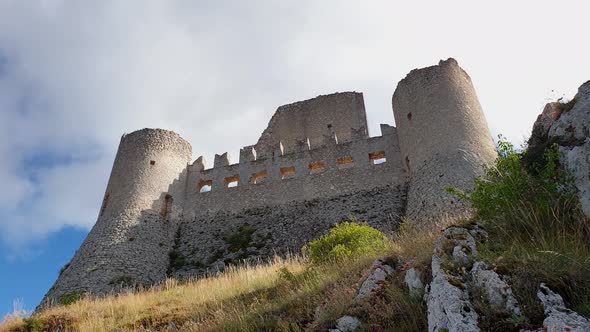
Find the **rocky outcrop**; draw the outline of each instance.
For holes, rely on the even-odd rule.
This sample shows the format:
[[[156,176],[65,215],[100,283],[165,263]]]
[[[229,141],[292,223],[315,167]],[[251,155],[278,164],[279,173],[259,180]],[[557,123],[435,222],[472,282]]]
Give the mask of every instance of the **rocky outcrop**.
[[[520,316],[522,313],[518,302],[512,293],[511,287],[495,272],[488,269],[487,265],[483,262],[479,261],[474,264],[470,273],[473,286],[482,290],[489,304],[497,310],[503,310],[516,316]]]
[[[460,264],[464,262],[464,258],[477,252],[474,239],[467,229],[458,227],[452,227],[445,230],[442,235],[435,243],[431,266],[433,279],[429,287],[427,299],[428,311],[428,324],[429,330],[434,332],[442,330],[465,332],[479,331],[478,322],[478,315],[469,299],[469,294],[462,276],[453,275],[443,267],[443,263],[453,260]]]
[[[347,315],[340,318],[336,321],[336,329],[330,329],[329,332],[351,332],[356,330],[361,324],[360,320],[358,318],[351,316]]]
[[[368,275],[363,282],[357,292],[355,299],[355,301],[362,301],[368,299],[385,286],[386,279],[395,273],[394,267],[383,259],[378,259],[373,262]],[[354,331],[361,326],[361,321],[356,317],[348,315],[345,315],[336,320],[336,327],[332,329],[329,329],[329,332],[345,332]]]
[[[480,331],[481,322],[491,317],[480,317],[477,312],[482,308],[474,306],[474,298],[477,293],[493,312],[506,314],[517,320],[525,321],[522,310],[506,278],[488,267],[484,261],[477,261],[477,244],[487,240],[487,233],[481,227],[476,226],[470,229],[459,227],[451,227],[445,230],[435,244],[432,259],[432,272],[433,280],[427,288],[428,324],[430,332],[447,331]],[[553,332],[562,331],[590,331],[590,320],[565,307],[562,297],[549,289],[546,285],[541,284],[537,295],[543,306],[546,317],[543,322],[543,328],[535,331]]]
[[[389,275],[391,275],[394,271],[393,267],[385,263],[381,260],[377,260],[372,263],[371,271],[372,271],[362,284],[359,290],[355,299],[358,300],[366,298],[370,296],[374,292],[381,287],[381,285]]]
[[[416,296],[420,296],[424,289],[424,285],[422,281],[422,275],[420,271],[415,268],[409,268],[405,274],[404,281],[411,295]]]
[[[547,315],[543,323],[543,327],[544,331],[549,332],[567,331],[572,332],[579,332],[590,331],[590,320],[565,307],[565,303],[560,295],[550,290],[545,284],[541,284],[537,296],[543,305],[545,314]]]
[[[579,87],[578,92],[572,100],[566,103],[553,103],[547,104],[543,112],[537,119],[533,128],[533,133],[529,142],[529,151],[542,153],[542,149],[553,143],[557,143],[561,154],[561,161],[572,174],[575,184],[579,192],[579,198],[585,215],[590,216],[590,102],[590,80]]]

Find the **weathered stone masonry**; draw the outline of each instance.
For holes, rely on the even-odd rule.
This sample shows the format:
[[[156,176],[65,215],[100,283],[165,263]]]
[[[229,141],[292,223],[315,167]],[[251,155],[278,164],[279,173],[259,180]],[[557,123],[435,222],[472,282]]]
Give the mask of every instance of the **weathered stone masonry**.
[[[184,278],[223,268],[227,264],[245,259],[264,258],[277,254],[298,253],[302,245],[328,231],[335,223],[351,218],[362,220],[388,233],[394,232],[401,217],[406,215],[418,222],[433,219],[444,214],[464,213],[468,208],[459,204],[444,193],[444,188],[453,185],[467,190],[475,177],[481,173],[482,165],[495,159],[494,146],[469,77],[452,58],[431,67],[413,71],[399,83],[393,97],[393,110],[398,128],[381,124],[381,136],[369,137],[362,93],[353,92],[337,93],[279,107],[256,144],[241,149],[238,163],[232,165],[227,153],[216,155],[212,168],[207,168],[202,156],[191,163],[191,145],[175,133],[159,129],[143,129],[122,137],[98,219],[89,235],[42,302],[48,304],[73,291],[102,294],[135,284],[151,284],[163,281],[168,276]]]

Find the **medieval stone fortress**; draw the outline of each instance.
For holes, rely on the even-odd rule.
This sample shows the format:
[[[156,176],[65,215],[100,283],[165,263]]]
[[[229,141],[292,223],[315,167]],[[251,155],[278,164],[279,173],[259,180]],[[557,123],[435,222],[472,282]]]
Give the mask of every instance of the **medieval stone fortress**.
[[[381,125],[381,136],[369,137],[363,95],[356,92],[333,93],[279,107],[256,144],[241,148],[238,163],[232,163],[227,153],[215,156],[212,167],[201,157],[193,161],[191,145],[174,132],[160,129],[142,129],[122,137],[96,224],[70,263],[62,272],[44,301],[52,301],[72,292],[103,294],[131,285],[160,283],[167,277],[184,278],[221,270],[227,265],[242,261],[300,252],[302,245],[324,234],[336,223],[353,218],[364,221],[386,233],[394,233],[402,217],[419,223],[466,214],[470,209],[444,190],[449,186],[469,190],[474,178],[482,174],[483,166],[497,158],[495,147],[470,78],[454,59],[448,59],[435,66],[413,70],[399,83],[393,94],[392,105],[396,126]]]

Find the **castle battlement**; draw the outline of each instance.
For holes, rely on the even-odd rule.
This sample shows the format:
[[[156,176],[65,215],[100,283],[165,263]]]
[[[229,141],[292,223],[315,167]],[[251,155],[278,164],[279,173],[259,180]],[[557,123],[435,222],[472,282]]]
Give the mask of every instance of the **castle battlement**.
[[[230,211],[261,206],[284,204],[291,201],[328,197],[362,189],[367,189],[389,183],[401,184],[406,181],[394,127],[382,124],[383,136],[351,140],[344,143],[335,142],[288,153],[277,153],[260,158],[243,160],[236,164],[227,164],[227,153],[216,155],[216,162],[213,168],[207,169],[202,157],[198,158],[188,169],[187,191],[184,209],[185,216],[196,215],[191,211]]]
[[[238,163],[232,163],[227,153],[215,155],[212,167],[208,168],[202,155],[192,162],[192,146],[176,133],[159,129],[144,129],[122,136],[96,224],[68,266],[61,274],[44,301],[45,305],[73,291],[101,294],[119,290],[131,285],[159,283],[169,276],[179,278],[194,277],[246,259],[260,259],[299,251],[302,245],[326,233],[335,223],[352,218],[365,221],[388,234],[395,232],[403,216],[422,223],[453,215],[463,215],[469,208],[444,191],[450,186],[468,190],[485,165],[496,157],[494,146],[470,78],[452,58],[431,67],[411,71],[398,85],[393,95],[392,104],[396,127],[381,124],[381,136],[370,137],[362,92],[344,92],[324,95],[278,107],[256,143],[240,149]],[[237,236],[245,240],[241,246],[231,245],[229,239]]]

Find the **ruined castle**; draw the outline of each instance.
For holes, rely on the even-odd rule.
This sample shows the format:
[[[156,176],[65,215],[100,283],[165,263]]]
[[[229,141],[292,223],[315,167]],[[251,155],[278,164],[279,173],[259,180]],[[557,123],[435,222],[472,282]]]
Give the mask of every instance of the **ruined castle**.
[[[444,190],[450,186],[469,190],[474,178],[482,174],[483,165],[494,160],[497,155],[488,127],[469,76],[452,58],[435,66],[413,70],[397,85],[391,101],[396,127],[381,124],[381,136],[369,137],[363,94],[355,92],[334,93],[279,107],[256,143],[240,149],[239,163],[232,164],[227,153],[216,155],[212,167],[208,167],[201,156],[193,162],[191,145],[174,132],[158,129],[144,129],[122,136],[97,221],[87,238],[46,296],[44,303],[49,303],[73,292],[106,293],[137,284],[149,285],[163,281],[168,276],[183,278],[223,269],[226,265],[245,260],[299,252],[302,245],[324,234],[336,223],[353,218],[364,221],[387,233],[395,232],[401,218],[405,217],[417,223],[426,223],[444,217],[467,213],[468,207]]]

